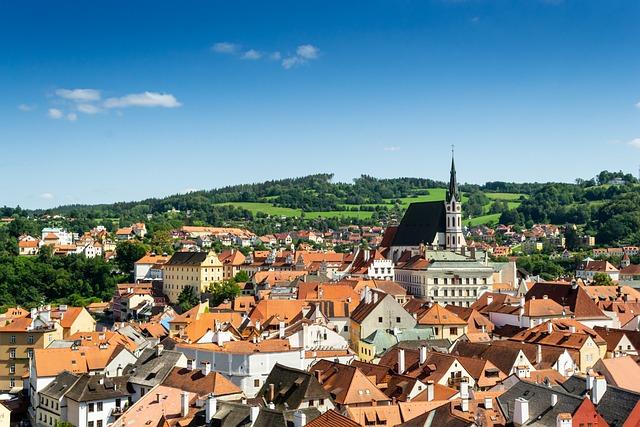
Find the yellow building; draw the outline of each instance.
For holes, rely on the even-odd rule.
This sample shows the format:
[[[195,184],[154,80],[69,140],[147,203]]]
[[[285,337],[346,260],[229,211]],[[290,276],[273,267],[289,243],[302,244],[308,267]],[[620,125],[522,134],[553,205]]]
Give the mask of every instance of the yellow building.
[[[33,310],[29,316],[12,319],[0,328],[0,392],[17,392],[23,388],[22,376],[29,371],[30,358],[32,357],[34,349],[45,348],[53,341],[63,338],[63,329],[60,323],[52,320],[50,307],[39,310]]]
[[[75,307],[64,305],[60,305],[51,311],[51,318],[60,323],[63,329],[63,339],[67,339],[72,335],[78,332],[92,332],[96,330],[96,321],[86,309],[82,307]]]
[[[456,341],[462,335],[466,334],[468,323],[459,317],[454,313],[436,303],[427,308],[423,311],[417,314],[418,328],[432,328],[436,339],[448,339],[452,342]]]
[[[178,297],[183,290],[187,287],[192,287],[195,295],[199,296],[208,290],[210,284],[223,281],[223,264],[214,252],[176,252],[163,267],[163,275],[164,281],[163,286],[163,290],[169,299],[171,303],[177,303]]]

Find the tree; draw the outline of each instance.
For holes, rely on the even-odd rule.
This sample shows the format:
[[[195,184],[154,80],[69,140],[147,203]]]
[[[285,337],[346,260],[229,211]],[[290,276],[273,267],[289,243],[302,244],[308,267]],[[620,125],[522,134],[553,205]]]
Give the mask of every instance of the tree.
[[[126,241],[117,245],[116,250],[116,256],[115,261],[119,268],[123,273],[130,274],[134,268],[134,263],[143,257],[147,252],[147,247],[142,243],[134,241]]]
[[[220,304],[226,300],[231,300],[237,297],[241,293],[241,289],[234,279],[230,279],[232,280],[224,281],[221,283],[214,283],[210,285],[209,289],[210,297],[209,301],[211,306],[216,306]]]
[[[196,305],[200,302],[198,297],[194,293],[193,287],[187,285],[181,292],[178,297],[178,306],[183,313],[187,311]]]
[[[614,284],[612,279],[609,275],[605,273],[599,272],[594,275],[593,280],[593,285],[602,286],[611,286]]]
[[[234,280],[239,283],[245,283],[249,281],[249,276],[247,272],[243,270],[241,270],[235,275]]]

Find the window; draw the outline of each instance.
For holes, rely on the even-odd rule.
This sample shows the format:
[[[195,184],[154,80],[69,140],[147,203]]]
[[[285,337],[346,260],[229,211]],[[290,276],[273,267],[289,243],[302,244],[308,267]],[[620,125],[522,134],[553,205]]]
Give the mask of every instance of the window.
[[[9,382],[9,384],[11,388],[15,387],[15,379],[14,377],[10,377]]]
[[[118,398],[115,401],[116,408],[117,406],[118,408],[121,407],[121,400],[122,399]]]
[[[254,387],[260,387],[260,379],[254,379]]]
[[[401,322],[401,318],[400,317],[396,317],[396,323],[400,323]]]
[[[102,411],[103,409],[103,402],[98,402],[97,405],[97,411]]]
[[[343,327],[343,331],[345,332],[348,332],[349,328],[348,325],[346,325]]]
[[[27,343],[29,344],[33,344],[34,342],[34,337],[33,335],[29,335],[27,338]]]
[[[314,405],[314,400],[312,399],[310,400],[309,401],[309,407],[313,407]]]
[[[439,331],[439,328],[438,327],[434,327],[434,331],[435,335],[438,335]]]
[[[103,427],[103,422],[102,420],[98,420],[97,423],[97,427]]]
[[[457,335],[457,328],[455,327],[451,327],[450,330],[450,335]]]
[[[438,278],[434,278],[433,281],[433,283],[437,285],[438,283]]]
[[[88,407],[88,411],[90,412],[94,412],[94,403],[89,403]]]
[[[9,372],[12,374],[16,373],[15,372],[15,364],[13,364],[9,366]]]
[[[383,317],[378,317],[378,322],[381,323],[383,322]]]
[[[94,427],[94,423],[93,421],[89,421],[87,425],[89,426],[87,427]]]
[[[11,348],[9,351],[9,356],[11,359],[15,359],[16,357],[16,350],[15,348]]]
[[[15,344],[16,342],[16,337],[15,335],[11,335],[10,338],[10,344]]]

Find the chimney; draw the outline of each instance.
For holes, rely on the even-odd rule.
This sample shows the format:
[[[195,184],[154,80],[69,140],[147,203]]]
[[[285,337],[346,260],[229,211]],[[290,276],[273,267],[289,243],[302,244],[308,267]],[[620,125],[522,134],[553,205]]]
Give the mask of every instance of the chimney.
[[[553,393],[551,396],[551,399],[550,406],[553,407],[557,404],[558,400],[558,398],[557,394]]]
[[[475,260],[476,258],[476,248],[472,246],[470,249],[471,254],[471,258]]]
[[[433,401],[435,397],[435,390],[434,381],[432,380],[428,380],[427,383],[427,401]]]
[[[275,404],[272,402],[271,401],[268,405],[268,408],[272,410],[275,410]]]
[[[319,370],[314,370],[314,375],[317,380],[320,384],[322,384],[321,371]]]
[[[293,418],[293,423],[294,427],[302,427],[306,425],[307,424],[306,415],[305,413],[300,410],[298,410],[294,413]]]
[[[398,352],[398,374],[402,375],[404,373],[405,369],[405,350],[401,348],[400,348]]]
[[[571,427],[572,425],[572,415],[569,413],[559,413],[556,418],[556,427]]]
[[[272,403],[275,399],[275,386],[273,383],[269,383],[268,386],[267,402]]]
[[[542,361],[542,346],[539,344],[537,344],[536,349],[536,365],[539,365]]]
[[[467,398],[463,398],[461,401],[461,411],[467,413],[465,412],[469,412],[469,399]]]
[[[161,393],[156,393],[156,403],[158,403],[158,405],[161,401]]]
[[[186,390],[181,393],[181,415],[182,417],[186,417],[188,413],[189,407],[189,394]]]
[[[460,396],[463,400],[469,398],[469,384],[468,379],[469,378],[465,377],[461,379],[460,386]]]
[[[607,383],[604,377],[599,374],[595,379],[593,385],[593,389],[591,395],[591,400],[594,405],[598,405],[605,393],[607,388]]]
[[[377,292],[372,292],[373,298],[373,303],[377,303],[379,298],[379,296]]]
[[[520,307],[524,307],[526,302],[525,298],[526,297],[522,296],[521,295],[519,305]]]
[[[251,406],[253,407],[250,407],[250,413],[251,425],[255,424],[256,421],[260,412],[260,407],[255,406]]]
[[[576,333],[576,329],[575,325],[571,325],[570,327],[570,331],[572,334]]]
[[[217,411],[217,400],[211,392],[208,397],[206,401],[205,414],[205,419],[208,426],[210,424],[213,417]]]
[[[594,382],[595,380],[595,376],[591,375],[591,373],[589,372],[587,372],[586,383],[586,390],[589,391],[593,389]]]
[[[547,321],[547,333],[551,334],[553,331],[553,325],[551,321],[549,321],[551,320]]]
[[[285,337],[285,325],[284,321],[280,321],[279,324],[279,337],[280,339],[284,339]]]
[[[156,347],[156,352],[155,352],[157,357],[159,357],[162,353],[164,349],[164,346],[162,344],[158,344]]]
[[[187,369],[191,371],[194,370],[194,360],[192,359],[188,359],[187,362]]]
[[[427,346],[425,345],[421,345],[419,351],[419,361],[420,365],[422,365],[426,363],[427,355]]]
[[[513,423],[517,426],[521,426],[525,424],[529,419],[529,405],[528,400],[524,399],[523,397],[515,398],[514,406]]]
[[[210,371],[211,373],[210,362],[206,361],[204,361],[201,363],[203,366],[203,368],[201,370],[202,374],[205,376],[209,375]]]
[[[493,409],[492,398],[490,397],[485,397],[484,400],[484,406],[485,410],[489,410]]]
[[[489,305],[493,303],[493,295],[489,294],[487,294],[487,305]]]

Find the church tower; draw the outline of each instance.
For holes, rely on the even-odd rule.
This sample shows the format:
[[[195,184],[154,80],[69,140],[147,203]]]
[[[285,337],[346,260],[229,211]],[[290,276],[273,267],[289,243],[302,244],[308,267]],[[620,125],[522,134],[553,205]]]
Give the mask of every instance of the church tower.
[[[446,211],[445,245],[448,250],[458,251],[466,245],[463,233],[462,222],[462,198],[458,189],[453,152],[452,148],[452,159],[449,186],[446,195],[445,205]]]

